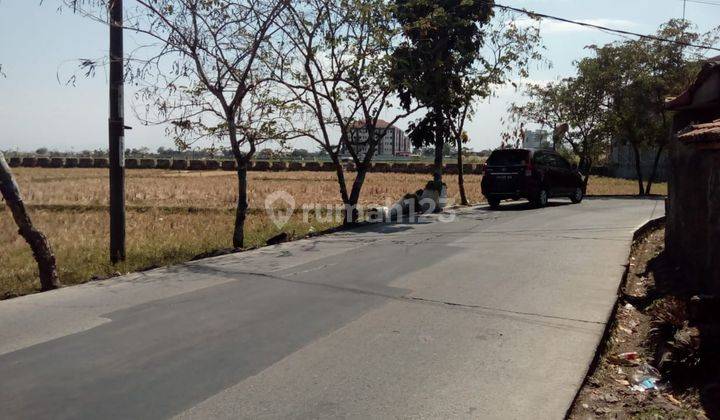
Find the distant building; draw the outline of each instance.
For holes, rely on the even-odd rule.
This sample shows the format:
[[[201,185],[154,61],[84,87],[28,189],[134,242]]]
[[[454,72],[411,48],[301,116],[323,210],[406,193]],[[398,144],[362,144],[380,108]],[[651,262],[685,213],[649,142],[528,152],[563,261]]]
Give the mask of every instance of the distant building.
[[[549,140],[551,136],[551,133],[545,130],[530,130],[526,131],[523,141],[523,148],[533,148],[537,149],[544,148],[553,148]]]
[[[378,120],[375,129],[377,131],[387,130],[382,138],[378,143],[374,157],[386,158],[401,157],[409,157],[411,154],[411,146],[410,141],[403,130],[391,125],[387,122],[383,120]],[[360,156],[364,156],[368,150],[368,126],[363,120],[355,123],[351,129],[350,136],[354,151]],[[341,153],[344,157],[350,155],[345,144],[341,148]]]

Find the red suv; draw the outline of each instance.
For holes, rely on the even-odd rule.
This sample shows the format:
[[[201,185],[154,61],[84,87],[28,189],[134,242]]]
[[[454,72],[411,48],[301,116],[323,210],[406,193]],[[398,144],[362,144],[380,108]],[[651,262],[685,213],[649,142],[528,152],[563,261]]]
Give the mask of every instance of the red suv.
[[[553,150],[535,149],[499,149],[492,152],[486,163],[481,186],[483,194],[492,208],[497,208],[503,199],[527,199],[537,207],[546,206],[549,197],[569,197],[574,204],[582,201],[584,195],[582,177],[575,165],[571,165],[568,161]]]

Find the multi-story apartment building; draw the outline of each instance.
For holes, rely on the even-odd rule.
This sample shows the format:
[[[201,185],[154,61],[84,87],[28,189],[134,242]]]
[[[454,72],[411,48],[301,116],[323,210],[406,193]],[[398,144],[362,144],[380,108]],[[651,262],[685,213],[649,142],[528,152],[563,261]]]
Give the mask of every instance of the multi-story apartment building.
[[[403,130],[391,125],[387,122],[383,120],[378,120],[375,129],[376,132],[385,130],[385,134],[378,143],[375,153],[375,157],[383,158],[402,157],[406,157],[410,156],[411,150],[410,140]],[[359,156],[363,156],[367,153],[368,147],[367,143],[369,134],[367,125],[363,120],[355,123],[351,129],[351,143],[355,151]],[[341,149],[343,156],[350,156],[347,148],[344,144]]]

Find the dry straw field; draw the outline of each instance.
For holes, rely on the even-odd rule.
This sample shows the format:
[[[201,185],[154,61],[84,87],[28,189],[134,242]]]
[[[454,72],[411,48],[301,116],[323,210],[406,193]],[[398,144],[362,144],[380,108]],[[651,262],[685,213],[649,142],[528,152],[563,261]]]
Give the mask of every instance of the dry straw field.
[[[230,247],[236,188],[234,173],[216,171],[202,172],[187,172],[152,170],[133,170],[127,172],[127,223],[128,261],[118,267],[108,264],[108,218],[107,214],[108,188],[107,169],[58,169],[16,168],[15,174],[34,222],[48,237],[56,253],[61,282],[66,285],[80,283],[94,278],[186,261],[200,254]],[[249,201],[251,210],[246,225],[246,246],[251,247],[263,245],[268,238],[280,233],[265,214],[264,203],[267,194],[283,189],[294,197],[298,206],[314,203],[325,205],[341,203],[334,173],[322,172],[250,172],[249,177]],[[0,298],[32,293],[37,287],[36,267],[26,243],[17,234],[11,218],[4,206],[0,206]],[[367,178],[362,195],[362,204],[383,205],[423,186],[430,176],[422,174],[371,173]],[[633,181],[596,178],[591,181],[589,194],[634,194],[637,187]],[[332,227],[336,224],[331,221],[311,219],[306,223],[299,211],[284,229],[297,237]],[[466,179],[466,188],[471,201],[481,201],[479,175],[468,175]],[[457,195],[457,176],[446,176],[450,198]],[[655,192],[664,193],[665,186],[660,184]]]

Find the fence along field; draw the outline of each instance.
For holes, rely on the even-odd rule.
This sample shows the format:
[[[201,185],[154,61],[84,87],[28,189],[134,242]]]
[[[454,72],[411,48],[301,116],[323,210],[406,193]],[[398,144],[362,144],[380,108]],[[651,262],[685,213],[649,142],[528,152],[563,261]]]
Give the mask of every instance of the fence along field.
[[[107,169],[15,168],[15,174],[35,223],[48,236],[56,254],[61,282],[66,285],[79,283],[100,277],[186,261],[198,255],[230,247],[236,192],[235,173],[219,171],[179,171],[139,169],[127,172],[127,207],[128,261],[115,267],[108,263],[108,218],[107,214],[108,194]],[[249,212],[246,230],[248,247],[258,246],[280,232],[269,220],[264,209],[265,196],[281,189],[293,195],[298,207],[312,203],[327,205],[341,203],[334,172],[249,172]],[[34,292],[37,286],[37,269],[27,245],[19,235],[3,204],[0,208],[0,291],[0,299]],[[428,179],[428,174],[370,173],[363,189],[361,204],[383,205],[423,186]],[[600,178],[592,178],[589,189],[590,194],[633,194],[636,188],[635,181]],[[284,229],[296,237],[335,226],[334,222],[312,218],[305,224],[299,211]],[[480,202],[480,175],[468,175],[465,180],[470,201]],[[446,175],[450,198],[457,196],[457,176]],[[348,182],[352,182],[354,174],[350,172]]]

